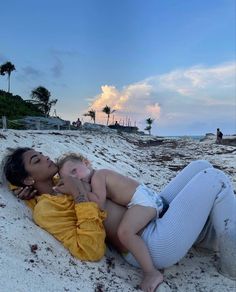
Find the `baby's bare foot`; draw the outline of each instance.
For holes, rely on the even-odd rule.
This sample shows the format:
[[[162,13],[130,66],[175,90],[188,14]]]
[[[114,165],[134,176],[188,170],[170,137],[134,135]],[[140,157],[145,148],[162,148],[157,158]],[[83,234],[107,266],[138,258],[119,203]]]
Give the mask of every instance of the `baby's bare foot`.
[[[154,292],[157,287],[163,282],[163,276],[158,270],[154,270],[152,271],[144,274],[143,280],[141,284],[141,289],[146,292]]]

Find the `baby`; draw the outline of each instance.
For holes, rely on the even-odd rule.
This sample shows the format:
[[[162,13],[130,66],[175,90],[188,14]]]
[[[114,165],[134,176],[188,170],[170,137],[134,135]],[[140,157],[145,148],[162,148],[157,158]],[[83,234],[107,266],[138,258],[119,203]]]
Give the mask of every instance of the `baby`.
[[[162,217],[168,208],[168,203],[159,195],[144,185],[133,179],[111,170],[106,169],[94,170],[88,160],[83,157],[83,156],[71,153],[64,156],[58,160],[59,173],[61,177],[71,176],[89,184],[89,187],[87,195],[89,201],[96,202],[101,209],[105,209],[106,199],[108,198],[116,203],[127,207],[128,208],[121,221],[118,230],[118,237],[120,241],[134,256],[139,263],[143,271],[144,275],[141,287],[144,291],[154,291],[157,286],[163,281],[163,276],[154,266],[147,247],[142,239],[137,233],[144,227],[154,218],[158,216]]]

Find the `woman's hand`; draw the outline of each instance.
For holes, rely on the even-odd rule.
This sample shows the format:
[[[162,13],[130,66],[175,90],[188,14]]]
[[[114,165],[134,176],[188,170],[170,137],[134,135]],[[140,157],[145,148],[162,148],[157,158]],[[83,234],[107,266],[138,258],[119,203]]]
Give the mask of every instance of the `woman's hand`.
[[[37,190],[33,189],[33,187],[29,186],[25,186],[27,187],[20,187],[13,190],[14,195],[18,198],[24,200],[29,200],[33,198],[37,195]]]
[[[73,196],[76,203],[84,202],[88,201],[87,195],[87,191],[85,187],[83,182],[81,180],[69,176],[62,179],[60,179],[56,186],[53,189],[58,192],[66,194],[69,194]]]

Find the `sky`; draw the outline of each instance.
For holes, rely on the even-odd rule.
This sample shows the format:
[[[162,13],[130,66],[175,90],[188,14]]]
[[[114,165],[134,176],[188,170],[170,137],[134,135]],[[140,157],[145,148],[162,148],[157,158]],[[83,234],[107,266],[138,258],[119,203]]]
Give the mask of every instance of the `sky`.
[[[216,128],[220,128],[224,134],[236,134],[236,7],[235,0],[99,0],[42,0],[38,1],[28,0],[13,0],[9,1],[1,1],[0,8],[1,13],[0,40],[0,64],[10,60],[17,69],[11,74],[11,92],[29,100],[32,90],[39,86],[45,86],[51,93],[51,99],[58,99],[56,106],[52,108],[51,114],[56,111],[57,115],[66,120],[75,121],[79,117],[84,122],[90,122],[90,118],[83,115],[91,109],[95,110],[97,123],[106,124],[106,116],[101,110],[107,105],[114,111],[110,119],[111,124],[116,121],[123,125],[135,125],[144,131],[147,117],[154,119],[152,130],[153,135],[203,135],[216,132]],[[0,89],[7,90],[7,76],[0,76]]]

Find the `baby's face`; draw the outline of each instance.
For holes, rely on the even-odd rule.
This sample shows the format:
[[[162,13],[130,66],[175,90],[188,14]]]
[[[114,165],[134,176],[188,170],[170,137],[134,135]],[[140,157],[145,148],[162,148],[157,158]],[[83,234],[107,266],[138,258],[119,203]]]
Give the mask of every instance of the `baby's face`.
[[[83,180],[81,179],[85,179],[90,176],[91,170],[91,168],[85,162],[75,161],[66,161],[63,166],[60,170],[59,173],[62,178],[66,176],[71,176]]]

